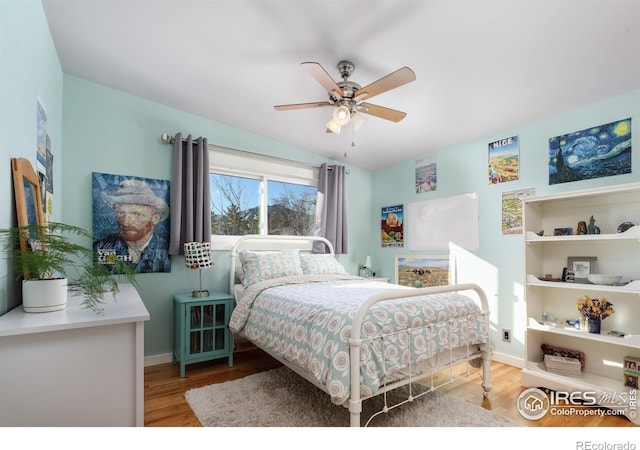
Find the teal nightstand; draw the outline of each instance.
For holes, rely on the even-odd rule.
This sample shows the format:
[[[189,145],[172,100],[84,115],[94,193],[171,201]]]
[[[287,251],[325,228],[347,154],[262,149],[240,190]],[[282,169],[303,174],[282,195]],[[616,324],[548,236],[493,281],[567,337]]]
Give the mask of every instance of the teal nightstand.
[[[211,292],[209,296],[198,298],[188,294],[180,294],[174,295],[174,342],[173,363],[180,362],[180,376],[185,377],[185,366],[193,363],[223,358],[228,358],[228,366],[233,367],[233,337],[228,327],[231,312],[234,306],[234,298],[231,294]]]

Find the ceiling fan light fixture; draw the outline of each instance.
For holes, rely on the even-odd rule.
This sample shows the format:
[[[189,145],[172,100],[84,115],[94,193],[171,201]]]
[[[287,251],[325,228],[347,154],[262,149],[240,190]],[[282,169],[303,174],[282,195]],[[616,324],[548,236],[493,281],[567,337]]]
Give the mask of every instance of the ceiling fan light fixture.
[[[337,124],[341,126],[345,125],[349,123],[351,117],[351,113],[349,109],[345,105],[339,107],[334,110],[332,120],[336,122]]]
[[[351,122],[355,131],[357,132],[366,122],[367,120],[366,118],[359,114],[354,114],[351,118]]]
[[[341,125],[337,123],[334,119],[330,119],[327,123],[326,126],[330,131],[336,134],[340,134],[341,129]]]

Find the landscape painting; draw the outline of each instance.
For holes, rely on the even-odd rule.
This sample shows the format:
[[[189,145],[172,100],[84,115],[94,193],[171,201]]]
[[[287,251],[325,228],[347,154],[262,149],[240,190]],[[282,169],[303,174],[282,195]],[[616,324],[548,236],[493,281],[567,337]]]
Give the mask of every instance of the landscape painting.
[[[489,171],[489,184],[496,184],[504,182],[515,181],[519,179],[519,140],[518,136],[513,136],[489,143],[488,147]]]
[[[401,285],[415,287],[419,288],[424,287],[448,285],[450,283],[449,254],[435,254],[433,255],[412,255],[396,256],[395,271],[395,283]]]
[[[548,152],[549,185],[617,175],[631,173],[631,117],[622,120],[550,138]]]

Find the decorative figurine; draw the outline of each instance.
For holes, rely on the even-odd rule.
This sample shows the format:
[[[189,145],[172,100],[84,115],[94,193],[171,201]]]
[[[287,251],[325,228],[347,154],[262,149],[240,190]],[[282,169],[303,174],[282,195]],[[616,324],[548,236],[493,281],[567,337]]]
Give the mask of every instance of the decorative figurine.
[[[595,225],[595,220],[593,214],[590,218],[588,227],[588,234],[600,234],[600,229],[599,227]]]
[[[626,232],[629,229],[635,226],[635,225],[633,222],[627,221],[622,223],[617,227],[617,232],[620,233]]]
[[[587,225],[585,221],[581,221],[579,222],[578,222],[576,234],[579,235],[583,235],[588,234],[588,232]]]

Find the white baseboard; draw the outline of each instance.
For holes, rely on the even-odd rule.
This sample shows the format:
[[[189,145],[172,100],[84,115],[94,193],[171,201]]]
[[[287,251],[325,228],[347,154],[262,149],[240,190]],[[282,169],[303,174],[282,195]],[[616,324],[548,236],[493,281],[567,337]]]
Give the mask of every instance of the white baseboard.
[[[169,354],[162,354],[150,356],[144,358],[144,365],[145,367],[162,364],[169,363],[173,362],[172,361],[172,353],[167,353]]]
[[[492,360],[504,364],[523,369],[524,365],[524,358],[517,358],[512,356],[494,352],[492,355]]]

